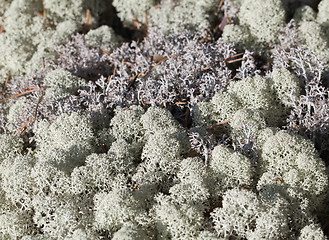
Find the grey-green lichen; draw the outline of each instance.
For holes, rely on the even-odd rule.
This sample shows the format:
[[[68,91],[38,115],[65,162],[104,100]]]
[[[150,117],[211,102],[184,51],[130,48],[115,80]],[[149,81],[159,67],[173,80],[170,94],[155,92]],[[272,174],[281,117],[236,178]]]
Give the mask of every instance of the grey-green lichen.
[[[222,194],[231,188],[246,187],[250,187],[252,184],[253,172],[251,163],[249,159],[241,154],[223,146],[219,145],[213,149],[210,162],[210,169],[212,174],[212,179],[214,183],[211,187],[217,196]]]
[[[176,33],[186,31],[196,31],[200,33],[205,34],[206,29],[209,27],[211,19],[210,19],[212,14],[216,8],[217,1],[211,0],[204,0],[200,1],[186,0],[179,1],[163,0],[159,6],[152,8],[149,12],[149,23],[153,26],[158,26],[163,32],[168,33]]]
[[[224,238],[228,236],[247,237],[251,239],[291,237],[298,235],[302,228],[312,223],[311,212],[321,207],[327,194],[328,180],[323,161],[319,157],[311,142],[292,134],[272,128],[266,128],[265,119],[260,116],[261,108],[237,110],[234,114],[236,118],[231,122],[232,134],[241,135],[241,122],[255,126],[254,134],[259,144],[256,166],[254,160],[224,145],[217,145],[209,153],[209,165],[206,167],[201,156],[185,157],[190,153],[186,147],[186,131],[172,116],[168,110],[155,107],[150,108],[145,112],[139,105],[128,108],[118,108],[107,129],[112,138],[107,153],[97,144],[89,118],[83,114],[63,114],[53,122],[39,121],[35,123],[33,130],[35,135],[36,149],[21,156],[22,143],[16,138],[4,135],[0,138],[5,145],[3,159],[0,165],[0,189],[13,206],[0,215],[11,224],[15,224],[18,230],[3,231],[4,236],[21,236],[36,235],[36,232],[24,230],[27,224],[35,224],[44,231],[43,235],[51,238],[61,236],[65,239],[72,239],[76,236],[91,236],[97,240],[100,236],[100,232],[106,231],[110,237],[135,234],[141,238],[168,237],[175,239],[206,239],[206,235]],[[21,207],[19,216],[13,210],[17,204]],[[210,218],[205,217],[204,211],[210,213]],[[24,224],[19,217],[28,219]],[[217,205],[222,197],[222,207]]]
[[[259,1],[244,0],[241,4],[238,15],[238,21],[237,21],[224,27],[223,36],[224,41],[235,43],[238,48],[243,49],[253,49],[258,52],[267,54],[273,51],[279,42],[279,35],[286,24],[288,13],[290,9],[286,9],[289,4],[287,1],[277,1],[273,0]],[[298,26],[298,35],[310,50],[314,51],[321,60],[327,63],[329,58],[328,45],[328,6],[328,1],[324,0],[319,3],[319,9],[318,14],[314,9],[307,5],[303,5],[295,10],[294,15],[294,19]]]
[[[113,6],[116,7],[117,12],[118,10],[118,15],[124,24],[133,24],[134,20],[140,22],[144,22],[147,18],[147,11],[155,5],[155,0],[127,0],[129,1],[121,0],[113,0]]]
[[[226,92],[217,94],[207,103],[202,103],[198,104],[195,113],[195,124],[199,124],[206,125],[210,123],[218,123],[234,119],[236,119],[228,124],[230,125],[237,125],[237,117],[234,117],[239,110],[246,109],[254,112],[260,116],[257,117],[263,125],[275,127],[280,123],[288,112],[290,107],[293,102],[290,98],[299,96],[300,92],[299,82],[297,78],[286,69],[277,69],[273,71],[270,79],[266,79],[259,76],[248,78],[235,82],[231,82]]]
[[[224,41],[236,43],[242,47],[256,49],[259,51],[265,51],[274,47],[274,45],[277,41],[277,36],[281,28],[285,23],[285,10],[281,1],[271,0],[264,0],[266,1],[258,0],[257,1],[251,0],[244,0],[242,2],[238,16],[239,20],[239,24],[230,26],[224,28],[223,37]]]
[[[113,49],[119,46],[120,39],[115,33],[113,29],[108,26],[104,25],[94,29],[90,30],[85,36],[85,39],[88,46],[93,47],[104,47],[108,48]]]
[[[68,97],[73,94],[79,89],[83,88],[85,84],[84,80],[80,78],[75,76],[69,72],[65,70],[61,69],[57,69],[47,73],[47,75],[45,76],[43,84],[46,89],[46,97],[53,97],[56,99],[63,99]]]
[[[90,120],[87,116],[76,113],[72,113],[71,115],[63,114],[54,122],[50,124],[44,121],[39,121],[35,123],[34,130],[36,137],[36,141],[38,146],[35,153],[39,161],[51,163],[56,167],[64,171],[70,172],[75,167],[84,163],[85,157],[95,150],[94,141],[93,130],[91,126]]]
[[[7,75],[31,74],[41,71],[44,63],[42,59],[49,61],[55,59],[55,46],[64,42],[73,34],[82,29],[87,17],[86,18],[87,9],[90,10],[93,26],[97,23],[98,17],[106,8],[110,1],[44,1],[44,6],[41,1],[34,0],[30,1],[14,0],[3,4],[2,3],[0,8],[2,12],[0,21],[4,28],[4,32],[0,33],[0,70],[1,82],[5,79]]]
[[[177,33],[187,31],[196,31],[204,35],[212,20],[212,17],[218,6],[218,0],[204,0],[200,1],[186,0],[177,0],[173,1],[169,0],[156,1],[152,0],[145,0],[141,1],[133,0],[126,1],[120,0],[114,0],[113,4],[116,8],[118,12],[118,15],[124,24],[140,26],[147,23],[148,27],[155,26],[159,27],[164,33]]]
[[[5,134],[1,134],[0,137],[0,147],[1,145],[0,152],[0,163],[4,160],[13,156],[14,156],[23,150],[23,142],[20,138]]]
[[[328,14],[328,10],[329,2],[326,0],[324,0],[319,3],[318,9],[318,13],[308,6],[303,6],[298,9],[297,10],[294,17],[298,25],[298,29],[301,37],[305,43],[311,50],[315,52],[320,59],[325,62],[329,62],[329,53],[328,48],[329,44],[328,29],[329,25]]]

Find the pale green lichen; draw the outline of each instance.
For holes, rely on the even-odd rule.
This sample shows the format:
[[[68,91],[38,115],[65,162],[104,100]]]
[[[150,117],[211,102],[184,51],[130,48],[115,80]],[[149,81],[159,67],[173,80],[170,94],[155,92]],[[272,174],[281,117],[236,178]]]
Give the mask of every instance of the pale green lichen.
[[[317,16],[315,11],[309,6],[308,5],[304,5],[297,9],[294,15],[294,18],[297,23],[297,24],[302,22],[311,21],[315,21]]]
[[[101,26],[96,29],[90,30],[85,36],[86,44],[90,46],[91,47],[104,47],[108,48],[113,49],[119,45],[119,41],[120,41],[116,35],[113,29],[105,25],[104,25],[102,26]]]
[[[183,205],[181,206],[174,201],[171,197],[163,194],[158,194],[155,198],[156,203],[153,209],[154,217],[156,221],[156,228],[159,236],[164,239],[169,238],[174,240],[182,239],[186,239],[190,240],[195,239],[203,227],[204,224],[203,219],[203,210],[195,206]]]
[[[295,75],[288,70],[284,68],[280,68],[282,69],[274,69],[271,74],[271,84],[273,89],[276,93],[276,96],[279,101],[280,102],[286,106],[284,107],[288,110],[294,103],[294,99],[296,99],[300,96],[301,92],[301,90],[299,80],[296,75]]]
[[[75,167],[81,165],[84,161],[86,156],[95,150],[93,131],[91,125],[90,120],[87,116],[76,113],[72,113],[71,115],[63,114],[54,122],[51,124],[45,121],[39,121],[33,126],[37,144],[36,155],[39,161],[50,163],[62,170],[70,172]]]
[[[309,48],[316,53],[319,58],[323,61],[329,62],[328,38],[327,35],[325,31],[323,31],[322,27],[319,23],[315,22],[302,22],[298,28],[302,37]]]
[[[147,16],[147,13],[151,7],[152,8],[155,4],[155,0],[113,0],[113,5],[116,9],[118,11],[118,15],[123,23],[129,25],[133,25],[135,19],[136,21],[144,23]]]
[[[302,228],[301,232],[300,230],[299,240],[306,240],[310,239],[319,240],[325,240],[327,239],[323,232],[323,231],[319,225],[314,224],[310,224]]]
[[[62,99],[66,98],[73,94],[79,89],[83,88],[85,84],[86,84],[84,80],[63,69],[58,69],[48,72],[44,79],[43,85],[46,87],[46,97],[52,97],[52,96],[59,100]]]
[[[234,94],[230,92],[225,92],[223,93],[219,93],[214,95],[210,102],[212,106],[213,114],[215,114],[209,118],[213,120],[213,121],[218,122],[226,121],[227,120],[231,120],[236,111],[237,111],[242,108],[242,105]]]
[[[278,128],[269,127],[265,128],[258,132],[257,140],[257,144],[259,145],[260,149],[268,139],[269,138],[273,136],[281,129]]]
[[[218,236],[226,239],[230,237],[230,236],[234,236],[238,239],[245,238],[247,237],[247,233],[251,231],[257,218],[259,217],[260,211],[260,202],[258,199],[256,194],[251,191],[245,190],[240,190],[236,188],[224,192],[222,203],[222,208],[217,208],[211,213],[211,217],[213,221],[215,230]]]
[[[318,10],[318,14],[312,9],[308,6],[304,6],[298,9],[297,10],[293,18],[297,21],[299,33],[301,38],[310,50],[314,52],[317,56],[321,60],[328,63],[329,61],[329,52],[328,48],[329,44],[329,39],[328,35],[329,31],[328,29],[329,25],[329,21],[328,12],[329,1],[324,0],[319,3]]]
[[[31,234],[31,228],[33,228],[33,223],[31,222],[27,222],[26,219],[28,218],[28,214],[21,214],[13,211],[11,212],[8,211],[1,214],[0,215],[0,239],[6,240],[7,239],[22,239],[22,237],[26,235]]]
[[[319,206],[325,197],[328,184],[328,177],[326,173],[324,163],[319,157],[313,145],[310,141],[306,140],[299,136],[292,135],[284,131],[278,131],[275,135],[268,138],[262,148],[261,157],[259,161],[261,168],[259,173],[263,173],[257,185],[258,190],[266,191],[267,187],[269,191],[272,191],[270,186],[276,186],[280,189],[280,194],[286,195],[292,199],[305,199],[313,203],[307,207],[313,209]]]
[[[265,128],[266,126],[266,122],[264,118],[258,111],[254,111],[250,109],[241,109],[243,110],[238,110],[234,115],[232,121],[229,122],[229,124],[232,129],[232,136],[238,137],[239,136],[244,136],[248,134],[251,136],[257,136],[259,131]]]
[[[273,195],[275,196],[271,196],[271,199],[267,199],[267,202],[262,200],[262,206],[260,210],[259,216],[257,217],[255,225],[256,225],[255,229],[247,234],[248,236],[247,238],[252,240],[265,239],[281,239],[289,236],[293,236],[290,228],[289,213],[289,207],[290,203],[285,198],[278,195]]]
[[[233,39],[229,35],[236,36],[242,41],[232,40],[238,43],[238,45],[245,47],[251,47],[260,51],[267,51],[272,48],[277,41],[277,36],[279,32],[281,27],[285,25],[285,12],[284,7],[281,1],[271,0],[265,0],[267,1],[259,0],[244,0],[241,5],[239,15],[239,26],[227,28],[228,33],[226,33],[226,28],[224,28],[224,34],[223,32],[224,40],[228,41]],[[250,36],[247,40],[248,33],[250,33]]]
[[[4,14],[0,17],[5,19],[5,31],[0,34],[0,79],[5,79],[8,72],[12,75],[27,74],[33,74],[43,69],[44,60],[55,60],[55,46],[62,43],[74,33],[81,29],[86,20],[87,9],[89,9],[91,14],[93,24],[96,25],[99,15],[105,10],[110,1],[87,1],[83,0],[75,1],[45,1],[43,6],[42,1],[32,0],[33,1],[12,0],[10,5],[4,3]]]
[[[215,184],[211,185],[213,192],[216,196],[216,197],[220,196],[228,189],[240,187],[248,187],[252,185],[252,181],[253,173],[251,163],[249,159],[241,154],[223,146],[219,145],[213,149],[210,162],[211,176]]]
[[[204,0],[200,1],[186,0],[173,1],[169,0],[156,1],[152,0],[144,0],[140,1],[132,0],[127,1],[117,0],[113,0],[113,6],[118,10],[118,15],[124,24],[132,26],[133,25],[141,26],[143,24],[150,26],[156,26],[162,30],[165,34],[178,33],[185,31],[196,31],[204,35],[211,22],[218,3],[218,0]]]
[[[112,183],[117,175],[116,168],[117,168],[115,160],[111,155],[105,154],[92,154],[87,157],[83,166],[78,167],[74,168],[71,174],[71,188],[72,193],[77,194],[81,194],[83,193],[91,197],[97,192],[107,192],[111,190],[113,186]]]
[[[142,107],[138,106],[131,106],[130,108],[126,108],[117,107],[115,110],[115,116],[111,120],[110,127],[111,125],[111,134],[117,139],[122,139],[126,140],[129,144],[136,143],[134,144],[142,142],[145,131],[141,121],[141,117],[144,116],[144,111]]]
[[[94,197],[94,219],[95,217],[94,227],[99,230],[106,230],[113,234],[114,233],[119,230],[128,223],[138,224],[140,226],[148,226],[149,217],[146,211],[142,208],[140,204],[134,197],[132,193],[129,189],[121,188],[115,188],[108,193],[97,193]]]
[[[248,118],[252,121],[255,128],[261,130],[259,128],[280,126],[283,122],[284,117],[289,112],[290,108],[294,102],[290,98],[298,98],[300,94],[299,80],[286,69],[278,69],[273,71],[271,79],[266,79],[257,75],[255,77],[243,79],[235,82],[231,82],[226,92],[215,94],[209,102],[205,103],[204,102],[197,104],[195,109],[194,118],[199,125],[206,125],[223,122],[226,123],[233,121],[228,125],[238,130],[242,127],[243,121],[248,122],[247,117],[242,117],[246,120],[242,120],[238,115],[234,117],[239,110],[246,109],[253,112],[255,119],[251,120],[254,117]],[[222,124],[226,129],[227,125]],[[258,123],[254,122],[257,118]]]
[[[77,210],[78,207],[81,211],[84,207],[82,203],[78,202],[74,196],[70,194],[70,179],[68,175],[54,166],[44,162],[37,162],[31,171],[31,176],[33,180],[33,188],[32,190],[34,194],[32,199],[33,215],[29,217],[33,219],[34,226],[42,230],[44,236],[48,236],[50,238],[56,238],[65,236],[71,233],[79,227],[78,222],[82,223],[86,219],[83,219]]]
[[[239,16],[240,24],[248,27],[251,35],[255,38],[256,42],[263,44],[272,44],[276,41],[278,32],[279,32],[281,26],[283,26],[285,22],[285,11],[281,1],[271,0],[244,0],[242,4],[240,9]]]
[[[11,202],[14,205],[19,204],[21,211],[17,211],[23,213],[24,211],[28,211],[32,209],[32,198],[33,192],[31,191],[33,184],[31,176],[32,168],[35,163],[35,159],[31,154],[24,156],[18,155],[14,157],[4,159],[0,165],[0,185],[1,189],[5,192],[7,200]]]
[[[271,88],[269,81],[259,76],[254,77],[245,79],[241,81],[233,82],[228,86],[228,92],[234,94],[235,96],[244,108],[247,108],[252,110],[261,112],[266,120],[266,122],[273,126],[278,123],[278,117],[280,114],[280,107],[275,101],[275,94]]]
[[[127,223],[129,224],[126,224],[116,232],[113,235],[112,239],[115,240],[123,240],[121,239],[130,240],[141,240],[150,239],[150,236],[148,236],[147,232],[139,227],[132,223]]]
[[[64,240],[83,240],[90,239],[97,240],[101,240],[101,236],[94,232],[90,229],[84,229],[78,228],[71,234],[68,235],[70,236],[66,236]],[[30,240],[28,239],[27,239],[25,240]],[[35,240],[40,240],[38,239],[37,239]]]
[[[210,117],[213,111],[212,107],[213,107],[211,103],[204,101],[202,101],[197,104],[194,109],[193,122],[193,123],[195,126],[204,125],[210,126],[212,123],[212,121]],[[219,94],[214,96],[219,96]]]
[[[1,134],[0,137],[0,163],[5,160],[14,157],[21,151],[23,150],[23,140],[20,138],[5,134]]]
[[[166,0],[162,0],[160,5],[157,7],[153,7],[149,12],[149,23],[153,26],[158,26],[165,34],[172,33],[177,33],[185,31],[196,31],[204,35],[206,30],[209,25],[210,18],[211,14],[208,13],[215,11],[217,1],[211,0],[204,0],[200,1],[186,0],[176,1]]]
[[[196,157],[194,158],[188,158],[181,161],[179,165],[179,169],[177,173],[177,184],[170,188],[169,192],[176,203],[183,205],[183,204],[194,205],[206,204],[208,201],[209,196],[210,198],[209,187],[210,183],[208,181],[207,169],[205,169],[201,158]]]
[[[170,174],[177,172],[177,165],[181,158],[182,148],[180,142],[174,137],[168,134],[159,132],[150,136],[144,146],[141,157],[143,161],[137,168],[136,174],[133,176],[133,180],[140,184],[159,183],[162,179]]]
[[[150,107],[146,112],[141,118],[141,122],[145,130],[145,134],[146,136],[151,135],[155,133],[160,132],[171,134],[176,134],[184,130],[184,128],[174,119],[172,115],[168,110],[157,107]]]
[[[254,239],[313,238],[324,239],[324,235],[312,213],[322,207],[324,199],[328,194],[328,173],[312,144],[304,139],[279,130],[288,112],[300,95],[299,81],[288,69],[275,69],[264,77],[257,76],[231,80],[226,92],[217,93],[210,101],[198,103],[194,109],[194,125],[202,125],[189,131],[217,141],[206,146],[209,156],[209,166],[205,166],[200,156],[191,158],[186,131],[166,108],[149,107],[147,111],[137,106],[119,107],[107,117],[112,121],[102,125],[102,130],[96,129],[87,116],[81,112],[52,117],[50,121],[38,119],[30,133],[35,141],[28,144],[25,134],[23,139],[6,135],[0,135],[0,239],[100,239],[104,238],[121,239],[152,239],[156,238],[185,239],[204,239],[237,238]],[[52,59],[54,46],[82,27],[87,7],[92,11],[93,28],[98,24],[94,11],[105,4],[98,1],[79,1],[72,3],[75,9],[64,9],[69,2],[49,1],[45,3],[47,20],[34,15],[43,11],[40,1],[25,2],[21,0],[13,0],[11,6],[6,5],[4,11],[8,21],[8,29],[0,35],[1,49],[5,55],[0,56],[1,74],[34,72],[41,69],[39,59]],[[135,11],[134,7],[144,4],[140,1],[131,1],[129,6],[118,6],[129,2],[114,1],[120,13],[131,25],[136,15],[142,23],[148,11],[151,25],[161,24],[164,31],[173,32],[185,30],[204,31],[208,26],[215,1],[145,1],[145,6]],[[240,25],[228,25],[223,32],[227,41],[235,41],[239,47],[248,46],[266,52],[277,43],[275,37],[283,23],[284,12],[280,2],[243,0],[240,14]],[[327,0],[320,2],[318,16],[306,6],[296,15],[302,36],[306,44],[318,51],[320,57],[326,58],[327,34]],[[85,83],[69,72],[57,69],[49,72],[41,83],[46,89],[45,100],[52,93],[60,103],[77,92]],[[257,143],[257,157],[251,158],[216,142],[226,140],[224,134],[229,134],[231,147],[236,147],[237,139],[247,135]],[[110,28],[103,26],[88,33],[84,38],[91,47],[110,46],[116,41]],[[8,121],[14,124],[29,96],[18,99],[9,109]],[[221,121],[223,139],[217,139],[218,135],[210,137],[211,125]],[[163,8],[157,9],[156,2]],[[263,9],[256,4],[264,5]]]
[[[320,23],[326,30],[329,27],[329,1],[327,0],[323,0],[319,3],[318,8],[317,22]],[[329,42],[329,38],[327,34],[327,39]],[[329,32],[328,31],[328,30],[325,31]]]
[[[225,26],[222,37],[224,41],[230,43],[234,43],[237,47],[241,49],[245,48],[249,49],[254,43],[253,37],[251,35],[248,27],[241,25],[230,24],[226,26]]]
[[[13,0],[1,0],[0,3],[0,26],[3,26],[5,23],[5,19],[4,14],[9,7],[12,1]]]

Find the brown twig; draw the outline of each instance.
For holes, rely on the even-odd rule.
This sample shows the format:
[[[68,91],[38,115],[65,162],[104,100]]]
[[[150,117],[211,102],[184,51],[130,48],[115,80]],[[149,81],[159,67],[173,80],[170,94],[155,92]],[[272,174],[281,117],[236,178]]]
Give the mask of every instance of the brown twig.
[[[188,158],[189,157],[193,157],[200,156],[200,152],[199,154],[198,152],[194,150],[187,153]]]
[[[13,98],[22,96],[27,94],[30,93],[40,90],[42,89],[40,88],[36,89],[34,89],[23,92],[12,96],[6,98],[0,99],[0,103],[2,101],[5,101]]]
[[[324,231],[329,225],[329,221],[327,222],[322,226],[321,227],[322,230]]]
[[[124,61],[122,61],[122,63],[132,67],[134,66],[134,64],[130,62]]]
[[[227,18],[225,17],[224,16],[220,24],[215,28],[214,32],[217,32],[219,30],[223,31],[228,22],[227,23]]]
[[[138,188],[138,184],[136,184],[130,188],[130,190],[134,190]]]
[[[176,105],[183,105],[187,104],[187,102],[175,102]]]
[[[37,111],[40,104],[44,97],[45,94],[44,91],[39,99],[37,104],[36,107],[34,115],[34,119],[36,119],[37,115]]]
[[[148,15],[146,11],[145,16],[145,24],[146,38],[148,35]]]
[[[210,66],[207,66],[201,70],[205,71],[207,70],[210,69]]]
[[[22,127],[15,132],[14,136],[18,136],[16,135],[23,130],[28,124],[29,122],[33,121],[33,118],[30,119],[26,122],[25,123]],[[23,134],[24,130],[23,132],[19,135]]]
[[[152,72],[158,65],[159,65],[163,62],[169,59],[167,58],[169,57],[164,57],[164,58],[157,62],[151,69]]]
[[[39,99],[37,104],[35,110],[33,117],[23,124],[23,126],[15,132],[14,136],[15,136],[20,132],[21,132],[20,136],[21,135],[25,132],[26,129],[25,129],[28,124],[33,121],[37,118],[37,113],[39,105],[43,99],[45,94],[44,91]],[[24,131],[21,130],[23,130],[24,128]]]
[[[136,78],[136,79],[139,78],[145,77],[148,73],[146,72],[142,72],[138,74]]]
[[[92,24],[92,20],[91,13],[89,8],[87,8],[86,13],[86,23],[85,23],[87,27],[90,27]]]
[[[138,24],[142,24],[134,17],[133,18],[133,24],[138,31],[140,29],[140,25]]]
[[[46,17],[46,13],[45,4],[45,0],[42,0],[43,8],[43,13],[42,15],[45,19]]]
[[[40,88],[37,86],[29,86],[24,89],[26,90],[34,90]]]
[[[284,183],[285,181],[281,178],[277,178],[279,177],[275,178],[276,183],[277,182]]]
[[[229,60],[231,61],[226,61],[226,63],[232,63],[240,61],[245,60],[245,58],[237,58],[239,59]]]
[[[245,53],[238,53],[236,54],[226,58],[224,58],[225,61],[229,59],[231,59],[235,57],[243,55]]]
[[[4,31],[4,24],[2,24],[0,28],[0,33],[1,35]]]
[[[226,17],[226,20],[229,25],[230,23],[231,25],[231,21],[228,14]]]
[[[103,53],[104,54],[109,56],[110,54],[110,52],[106,50],[101,48],[101,50]]]
[[[112,74],[113,75],[109,75],[107,79],[107,83],[109,83],[112,76],[113,77],[114,77],[116,72],[116,68],[115,66]]]
[[[8,73],[6,78],[4,86],[4,90],[8,89],[7,88],[7,85],[9,80],[10,74]]]
[[[329,217],[329,214],[327,214],[319,212],[314,212],[313,215],[318,216],[322,216]]]
[[[244,60],[246,58],[241,57],[243,58],[234,59],[232,58],[238,57],[243,55],[245,53],[237,53],[237,54],[224,58],[224,62],[223,60],[222,63],[233,63],[235,62]]]
[[[217,15],[218,15],[224,2],[224,0],[221,0],[217,9],[216,14]]]
[[[225,124],[233,120],[234,119],[230,119],[223,121],[215,124],[207,127],[207,129],[213,128],[217,126]]]
[[[165,57],[163,58],[156,63],[152,68],[151,71],[152,71],[159,65],[163,62],[169,59],[168,57]],[[172,58],[175,57],[177,56],[175,54],[168,56]]]

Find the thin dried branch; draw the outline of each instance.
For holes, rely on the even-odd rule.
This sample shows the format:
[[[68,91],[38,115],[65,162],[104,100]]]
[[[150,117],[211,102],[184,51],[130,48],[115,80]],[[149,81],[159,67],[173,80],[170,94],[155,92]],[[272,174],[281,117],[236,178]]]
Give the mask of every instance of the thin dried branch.
[[[42,88],[34,88],[36,89],[28,90],[27,91],[11,96],[6,98],[0,99],[0,103],[2,101],[4,101],[18,97],[23,96],[30,93],[38,91],[44,89]]]

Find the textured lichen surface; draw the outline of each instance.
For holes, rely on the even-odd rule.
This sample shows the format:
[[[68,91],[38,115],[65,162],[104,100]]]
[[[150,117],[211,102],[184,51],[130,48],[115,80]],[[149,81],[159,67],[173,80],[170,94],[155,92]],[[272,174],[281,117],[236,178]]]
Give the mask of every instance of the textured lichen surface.
[[[277,0],[128,0],[85,1],[58,0],[0,1],[0,239],[61,239],[65,240],[88,239],[200,239],[327,239],[329,235],[329,88],[329,20],[328,15],[329,1]]]

